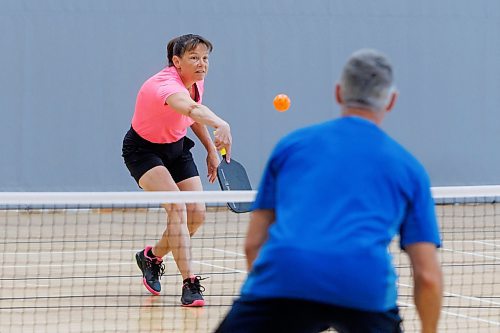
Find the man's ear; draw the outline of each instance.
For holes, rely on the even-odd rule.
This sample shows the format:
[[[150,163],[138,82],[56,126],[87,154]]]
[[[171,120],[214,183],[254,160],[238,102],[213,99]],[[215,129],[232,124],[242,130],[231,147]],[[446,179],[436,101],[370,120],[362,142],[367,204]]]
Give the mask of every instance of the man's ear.
[[[397,91],[395,90],[390,93],[389,101],[385,108],[386,113],[387,112],[389,112],[393,109],[397,99],[398,95]]]
[[[336,84],[335,89],[335,94],[336,100],[338,104],[342,105],[343,101],[342,97],[340,84]]]

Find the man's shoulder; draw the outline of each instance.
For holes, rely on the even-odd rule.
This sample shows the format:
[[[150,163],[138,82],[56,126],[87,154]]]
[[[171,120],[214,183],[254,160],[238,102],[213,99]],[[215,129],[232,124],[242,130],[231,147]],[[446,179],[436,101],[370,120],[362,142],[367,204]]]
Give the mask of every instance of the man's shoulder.
[[[293,130],[281,137],[276,146],[276,151],[281,151],[293,148],[306,147],[314,147],[310,145],[320,142],[323,142],[332,136],[333,128],[339,125],[340,120],[337,118],[301,127]]]
[[[387,163],[394,166],[394,170],[398,170],[398,172],[402,172],[401,175],[410,176],[407,178],[418,182],[428,178],[428,174],[426,169],[424,165],[410,150],[400,143],[388,135],[386,135],[386,139],[389,144],[386,145],[386,151],[388,152],[386,161],[393,161]]]
[[[401,143],[386,133],[386,137],[388,141],[392,146],[393,151],[397,154],[399,159],[406,160],[410,163],[413,164],[417,165],[421,165],[421,163],[413,153],[406,147]]]
[[[290,140],[298,137],[303,138],[301,137],[307,136],[322,135],[322,131],[326,130],[327,127],[332,126],[338,122],[338,119],[334,119],[326,121],[316,123],[301,127],[291,131],[282,138],[285,140]]]

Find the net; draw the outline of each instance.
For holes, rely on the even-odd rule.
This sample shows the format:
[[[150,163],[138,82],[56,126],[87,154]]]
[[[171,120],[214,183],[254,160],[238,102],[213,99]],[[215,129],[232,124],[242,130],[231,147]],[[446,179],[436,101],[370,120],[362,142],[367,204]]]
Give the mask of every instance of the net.
[[[234,214],[227,209],[226,202],[246,202],[254,200],[255,192],[215,192],[51,193],[0,193],[0,332],[210,332],[215,328],[239,293],[240,287],[246,276],[246,264],[243,248],[249,214]],[[440,323],[440,332],[499,332],[500,326],[500,186],[490,187],[451,187],[433,189],[443,240],[443,247],[440,252],[445,281],[444,305]],[[202,308],[181,308],[180,303],[182,281],[171,255],[166,256],[161,297],[153,296],[142,286],[142,275],[135,262],[135,253],[158,240],[166,226],[166,215],[162,203],[194,203],[206,205],[205,223],[191,239],[194,274],[209,278],[203,281],[207,305]],[[399,274],[399,302],[406,332],[419,332],[419,324],[412,298],[413,292],[410,266],[406,256],[400,252],[396,239],[390,248]]]

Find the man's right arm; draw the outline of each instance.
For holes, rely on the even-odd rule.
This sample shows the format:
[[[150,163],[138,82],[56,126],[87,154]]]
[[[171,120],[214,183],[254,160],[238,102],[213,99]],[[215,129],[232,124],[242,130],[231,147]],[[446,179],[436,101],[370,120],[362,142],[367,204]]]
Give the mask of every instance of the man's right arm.
[[[436,245],[431,243],[421,242],[412,244],[406,246],[405,250],[409,256],[412,265],[414,284],[414,300],[422,325],[422,333],[432,333],[437,332],[437,326],[440,314],[442,304],[443,284],[443,279],[440,264],[437,255]]]

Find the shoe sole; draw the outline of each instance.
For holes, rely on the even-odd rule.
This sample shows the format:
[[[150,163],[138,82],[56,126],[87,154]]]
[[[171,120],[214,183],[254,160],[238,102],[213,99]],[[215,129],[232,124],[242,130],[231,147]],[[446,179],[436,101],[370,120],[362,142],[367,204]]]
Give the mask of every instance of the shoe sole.
[[[141,271],[143,275],[143,280],[142,278],[143,284],[150,293],[156,296],[160,296],[160,292],[156,291],[149,286],[144,276],[144,272],[142,267],[140,258],[138,253],[135,254],[137,264]]]
[[[182,304],[183,307],[203,307],[205,305],[205,301],[203,300],[197,300],[189,304]]]

